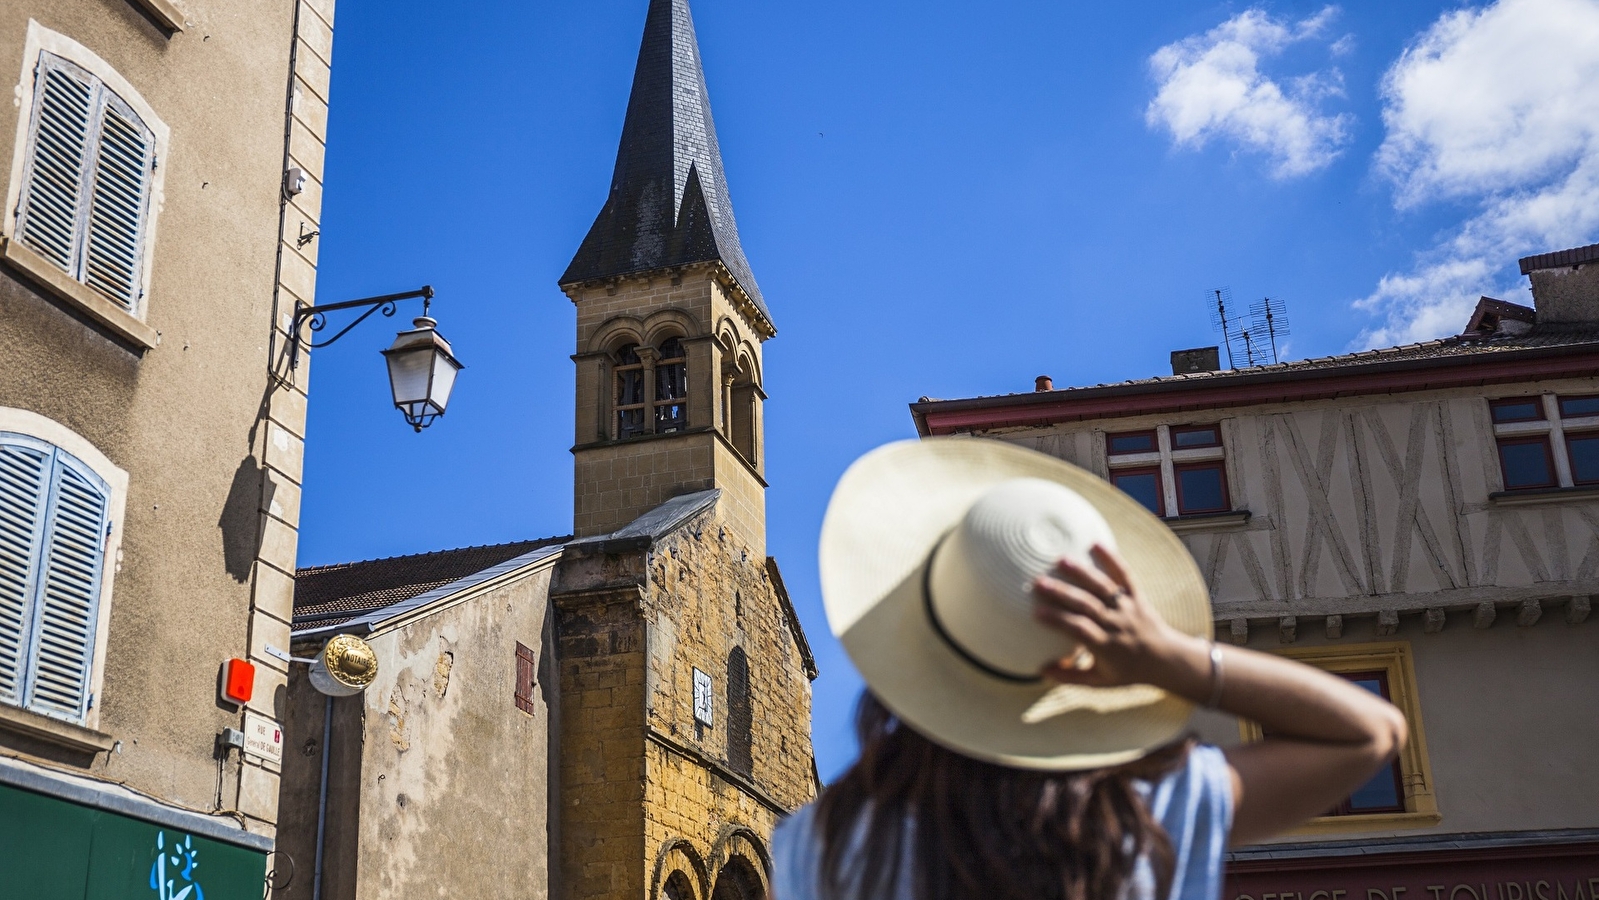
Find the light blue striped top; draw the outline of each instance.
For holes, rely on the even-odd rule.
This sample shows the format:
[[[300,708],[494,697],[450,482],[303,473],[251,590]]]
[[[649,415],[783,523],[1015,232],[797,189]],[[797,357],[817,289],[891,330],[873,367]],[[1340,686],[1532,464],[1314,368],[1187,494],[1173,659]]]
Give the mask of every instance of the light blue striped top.
[[[1224,858],[1233,815],[1232,783],[1226,760],[1219,748],[1201,745],[1193,749],[1183,766],[1155,785],[1150,797],[1151,809],[1171,838],[1175,856],[1174,878],[1169,900],[1216,900],[1220,896]],[[773,837],[773,900],[819,900],[821,844],[814,830],[814,804],[800,810],[779,825]],[[1124,900],[1154,900],[1154,877],[1146,861],[1138,866]],[[893,897],[880,900],[912,900],[910,877],[896,878]]]

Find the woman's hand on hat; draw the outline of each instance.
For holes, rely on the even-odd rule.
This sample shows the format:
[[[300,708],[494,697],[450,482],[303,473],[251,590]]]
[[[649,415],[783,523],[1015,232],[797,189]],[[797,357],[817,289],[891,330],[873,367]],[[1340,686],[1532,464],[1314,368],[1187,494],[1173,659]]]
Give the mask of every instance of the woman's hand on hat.
[[[1055,682],[1105,687],[1144,683],[1164,686],[1170,662],[1187,636],[1171,628],[1140,594],[1121,557],[1113,550],[1097,546],[1090,551],[1097,570],[1063,558],[1052,575],[1041,576],[1034,584],[1035,616],[1040,622],[1067,634],[1082,645],[1078,653],[1047,666],[1042,674]]]

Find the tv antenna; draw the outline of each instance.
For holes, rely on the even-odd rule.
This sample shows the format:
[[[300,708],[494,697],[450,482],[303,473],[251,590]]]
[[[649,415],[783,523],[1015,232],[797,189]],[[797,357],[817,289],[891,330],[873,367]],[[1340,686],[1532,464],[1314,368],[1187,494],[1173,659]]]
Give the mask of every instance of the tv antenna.
[[[1279,361],[1280,339],[1290,335],[1285,305],[1282,301],[1268,297],[1249,305],[1247,315],[1235,304],[1230,289],[1224,287],[1208,291],[1207,302],[1210,307],[1212,324],[1223,336],[1223,342],[1227,350],[1229,368],[1237,369],[1240,359],[1246,368],[1274,364]]]
[[[1233,302],[1230,288],[1224,287],[1211,290],[1206,298],[1210,308],[1213,327],[1223,335],[1223,343],[1227,351],[1229,369],[1237,369],[1232,348],[1239,333],[1240,319],[1230,307]]]
[[[1285,304],[1282,300],[1266,297],[1250,306],[1253,330],[1257,338],[1261,340],[1262,355],[1269,348],[1271,364],[1279,363],[1279,338],[1285,338],[1291,334]]]

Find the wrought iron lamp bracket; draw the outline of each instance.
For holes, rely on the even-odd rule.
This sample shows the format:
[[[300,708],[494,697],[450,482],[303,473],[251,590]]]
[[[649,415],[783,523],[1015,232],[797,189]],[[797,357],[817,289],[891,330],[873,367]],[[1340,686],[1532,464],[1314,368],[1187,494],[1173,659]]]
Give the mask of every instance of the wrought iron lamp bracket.
[[[290,326],[290,369],[297,369],[301,351],[326,347],[336,342],[375,313],[380,312],[386,317],[393,317],[397,310],[396,304],[401,301],[419,298],[424,299],[423,316],[428,316],[434,292],[430,285],[418,290],[317,306],[297,306]],[[315,336],[327,328],[327,313],[364,307],[365,311],[341,330],[326,340],[316,341]]]

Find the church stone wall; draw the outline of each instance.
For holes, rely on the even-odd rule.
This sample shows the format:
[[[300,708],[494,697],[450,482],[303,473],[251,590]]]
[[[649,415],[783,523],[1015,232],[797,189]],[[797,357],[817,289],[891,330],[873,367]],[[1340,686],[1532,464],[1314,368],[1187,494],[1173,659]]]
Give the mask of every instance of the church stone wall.
[[[645,685],[650,730],[646,759],[646,848],[655,860],[651,889],[657,891],[682,859],[698,860],[699,872],[685,871],[699,888],[699,900],[709,897],[724,866],[741,857],[763,880],[767,874],[766,844],[777,819],[813,798],[816,787],[810,740],[810,685],[799,650],[764,559],[720,515],[680,529],[658,545],[652,558],[646,612],[650,622]],[[730,657],[736,647],[747,657],[751,720],[749,769],[741,772],[740,753],[731,746]],[[712,723],[704,726],[695,716],[695,669],[711,677]]]
[[[404,900],[426,896],[509,897],[543,900],[551,896],[549,863],[557,843],[550,810],[560,793],[551,789],[550,762],[557,756],[550,725],[558,709],[546,613],[550,573],[545,569],[368,638],[382,664],[377,678],[361,697],[360,763],[355,767],[340,766],[343,777],[355,776],[361,785],[358,810],[329,809],[329,861],[354,870],[328,884],[344,889],[323,894],[331,900]],[[538,668],[532,715],[515,705],[517,643],[536,651]],[[307,866],[301,895],[308,898],[312,876]]]
[[[764,559],[766,552],[766,521],[765,486],[736,451],[725,442],[717,441],[713,448],[717,476],[717,486],[724,490],[719,505],[720,513],[747,547],[749,555],[756,559]]]
[[[748,659],[752,719],[753,769],[747,779],[787,812],[811,800],[815,787],[810,744],[810,686],[798,646],[766,568],[767,560],[724,524],[719,503],[718,516],[682,528],[658,545],[652,559],[647,615],[651,618],[647,701],[650,728],[731,771],[728,737],[728,658],[735,647],[742,648]],[[715,705],[710,727],[697,725],[694,715],[693,669],[711,675]]]
[[[813,798],[816,786],[810,739],[810,686],[804,662],[762,555],[756,553],[718,509],[688,522],[647,549],[569,554],[556,578],[554,601],[560,610],[559,636],[562,695],[563,884],[568,900],[657,898],[673,872],[682,872],[700,900],[708,898],[724,865],[767,877],[766,843],[778,818]],[[728,665],[734,647],[742,648],[748,663],[751,750],[746,771],[729,747]],[[712,724],[697,723],[694,712],[694,669],[712,676]]]
[[[644,625],[638,614],[643,564],[642,556],[563,561],[554,590],[568,592],[551,597],[559,612],[557,637],[561,706],[560,778],[561,892],[565,900],[600,898],[637,899],[646,878],[644,836]]]
[[[628,524],[642,514],[676,496],[716,487],[715,439],[713,435],[692,433],[639,439],[590,448],[575,456],[574,533],[580,537],[607,534]]]
[[[711,279],[707,267],[694,271],[680,272],[664,271],[629,279],[616,285],[586,288],[572,293],[577,309],[578,347],[580,351],[611,349],[592,346],[593,339],[609,322],[622,317],[633,318],[641,322],[660,310],[673,309],[692,317],[702,331],[708,331],[711,312]]]

